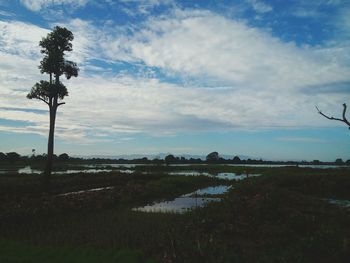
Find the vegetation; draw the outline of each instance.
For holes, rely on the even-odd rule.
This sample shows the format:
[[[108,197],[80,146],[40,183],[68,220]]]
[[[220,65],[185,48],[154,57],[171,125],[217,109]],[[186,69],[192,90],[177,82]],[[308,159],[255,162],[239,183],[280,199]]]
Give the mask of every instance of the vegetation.
[[[256,165],[288,165],[292,166],[301,165],[350,165],[350,159],[345,161],[338,157],[334,162],[325,162],[317,160],[309,161],[268,161],[260,159],[241,159],[237,156],[235,156],[231,159],[225,159],[220,156],[214,160],[212,159],[208,160],[204,160],[197,158],[186,158],[182,156],[175,156],[171,154],[167,155],[164,159],[149,159],[146,157],[134,159],[127,159],[119,158],[121,159],[105,158],[88,158],[74,157],[70,156],[66,152],[58,155],[53,154],[53,160],[59,167],[62,163],[77,164],[156,164],[160,165],[183,164],[191,165],[200,164],[213,164]],[[46,163],[47,158],[47,154],[40,155],[22,156],[15,152],[5,153],[0,152],[0,164],[15,164],[34,165]]]
[[[68,79],[78,76],[78,66],[73,62],[65,59],[65,52],[72,51],[73,34],[65,28],[57,27],[39,42],[44,56],[39,67],[41,72],[49,75],[49,81],[42,80],[34,85],[27,98],[41,100],[49,106],[50,120],[47,155],[35,155],[34,148],[30,157],[21,156],[16,152],[0,153],[0,163],[12,168],[14,172],[22,164],[41,169],[46,160],[44,172],[45,192],[41,186],[40,176],[6,172],[0,176],[0,262],[238,262],[242,263],[249,262],[348,262],[350,257],[350,169],[345,165],[350,163],[339,158],[335,162],[325,163],[318,160],[311,162],[279,162],[245,159],[235,156],[231,159],[223,159],[218,152],[210,152],[205,159],[186,158],[169,154],[163,160],[158,158],[151,160],[144,158],[132,160],[91,159],[73,158],[65,153],[58,156],[54,155],[54,136],[57,108],[66,103],[62,101],[69,93],[60,79],[63,74]],[[201,188],[219,185],[231,185],[229,193],[215,195],[222,202],[210,203],[205,207],[199,207],[184,214],[168,213],[145,213],[133,209],[153,202],[173,199]],[[55,169],[80,169],[85,164],[104,164],[104,167],[114,168],[110,163],[138,163],[131,175],[115,170],[96,174],[82,173],[51,176],[54,159],[56,163]],[[222,172],[246,174],[245,181],[227,181],[214,176],[207,176],[203,173],[217,174]],[[333,164],[342,167],[335,169],[300,168],[300,164]],[[340,121],[350,126],[345,116],[347,107],[344,103],[342,119],[327,116],[318,109],[319,114],[328,119]],[[172,175],[187,170],[202,173],[198,176]],[[268,164],[286,164],[292,166],[275,168],[262,166]],[[258,166],[232,166],[232,164],[254,164]],[[252,174],[264,174],[260,177],[248,176]],[[181,163],[187,166],[173,166]]]
[[[68,96],[68,92],[66,86],[60,81],[60,77],[64,74],[67,79],[78,76],[78,66],[73,62],[65,59],[65,52],[69,52],[72,51],[72,46],[73,34],[68,29],[56,26],[53,31],[40,41],[41,53],[45,55],[40,64],[39,68],[42,74],[45,73],[49,75],[49,81],[40,80],[40,82],[36,83],[27,96],[28,99],[37,99],[42,101],[48,105],[50,119],[48,143],[47,160],[45,171],[45,184],[47,189],[49,183],[49,179],[51,174],[54,150],[54,134],[57,108],[65,103],[59,100],[63,100],[65,96]]]
[[[346,262],[350,256],[350,213],[348,209],[329,204],[326,199],[330,198],[350,200],[350,180],[348,168],[328,169],[317,169],[293,167],[268,168],[264,167],[249,167],[251,173],[264,173],[262,177],[251,177],[242,181],[224,181],[202,176],[197,177],[175,176],[168,175],[163,171],[173,167],[159,166],[149,169],[147,174],[142,174],[140,169],[134,174],[128,175],[115,172],[110,173],[52,176],[53,195],[41,194],[38,177],[26,175],[12,175],[0,177],[1,214],[0,218],[1,262],[19,262],[24,253],[28,262],[39,262],[49,254],[51,262],[58,261],[69,247],[66,258],[70,262],[89,262],[87,255],[91,255],[91,263],[99,255],[107,262],[117,261],[124,254],[127,259],[118,262],[145,262],[147,258],[157,262],[334,262]],[[212,204],[185,214],[166,214],[134,212],[130,208],[144,205],[157,200],[171,199],[199,188],[219,184],[233,184],[232,189],[221,202]],[[239,172],[248,167],[219,166],[214,164],[206,166],[209,171]],[[113,186],[113,189],[61,196],[57,194],[104,186]],[[14,255],[13,249],[24,252]],[[199,168],[200,164],[191,168]]]

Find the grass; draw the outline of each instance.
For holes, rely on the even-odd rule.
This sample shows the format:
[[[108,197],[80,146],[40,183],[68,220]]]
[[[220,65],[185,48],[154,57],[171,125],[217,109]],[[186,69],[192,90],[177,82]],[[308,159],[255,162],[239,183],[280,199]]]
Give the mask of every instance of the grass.
[[[54,195],[47,196],[34,189],[37,183],[37,177],[0,177],[0,186],[4,192],[0,192],[1,201],[0,230],[0,254],[17,261],[3,261],[0,256],[0,262],[19,262],[11,251],[16,250],[34,260],[25,262],[58,262],[62,254],[67,254],[67,258],[59,262],[89,262],[99,255],[105,260],[98,262],[118,262],[118,257],[125,256],[120,262],[144,262],[145,258],[152,258],[159,262],[336,262],[347,262],[350,257],[350,215],[349,211],[327,203],[322,198],[350,199],[350,174],[348,169],[313,169],[293,167],[271,168],[249,168],[251,173],[264,173],[263,177],[253,177],[237,182],[223,182],[234,185],[222,202],[210,204],[206,207],[182,215],[176,214],[156,214],[131,211],[131,207],[145,204],[157,200],[170,199],[199,188],[224,183],[213,178],[204,177],[166,176],[158,166],[153,174],[124,175],[116,173],[87,175],[79,174],[55,177],[53,185],[54,194],[66,191],[114,185],[115,189],[111,190],[60,198]],[[206,170],[236,172],[247,167],[219,167],[211,166]],[[34,256],[43,256],[52,255],[48,261]],[[91,258],[83,256],[91,252]]]
[[[125,263],[148,263],[155,262],[152,260],[148,260],[143,256],[141,252],[126,249],[124,250],[102,250],[87,248],[55,248],[44,246],[34,246],[16,242],[0,241],[0,262],[5,263],[24,263],[22,262],[31,263],[43,262],[62,263],[60,262],[78,263],[82,262],[89,263],[96,263],[103,262],[107,263],[111,262],[116,263],[116,262]]]

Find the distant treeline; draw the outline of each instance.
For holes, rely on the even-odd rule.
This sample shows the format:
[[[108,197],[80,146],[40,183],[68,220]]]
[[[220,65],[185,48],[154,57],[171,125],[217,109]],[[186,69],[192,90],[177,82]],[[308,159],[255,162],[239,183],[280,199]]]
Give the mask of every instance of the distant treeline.
[[[350,165],[350,159],[345,161],[340,158],[337,159],[333,162],[323,162],[318,160],[308,161],[267,161],[260,159],[241,159],[237,156],[235,156],[231,159],[225,159],[221,157],[218,152],[212,152],[207,155],[205,160],[198,158],[187,158],[180,156],[175,156],[171,154],[167,155],[164,159],[157,158],[149,159],[147,157],[132,159],[132,160],[120,158],[121,159],[99,158],[86,158],[72,157],[65,153],[58,155],[54,155],[54,161],[61,163],[95,163],[99,164],[104,163],[104,164],[113,163],[148,164],[167,164],[165,165],[174,164],[249,164],[274,165],[278,164],[283,165]],[[0,163],[4,164],[23,163],[29,164],[32,163],[44,163],[46,160],[46,154],[38,155],[33,154],[32,156],[22,156],[15,152],[4,153],[0,151]]]

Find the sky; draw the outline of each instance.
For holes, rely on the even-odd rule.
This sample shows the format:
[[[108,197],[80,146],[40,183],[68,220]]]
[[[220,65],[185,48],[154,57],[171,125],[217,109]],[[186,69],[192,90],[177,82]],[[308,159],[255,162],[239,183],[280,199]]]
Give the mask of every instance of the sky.
[[[91,155],[152,154],[163,153],[204,155],[212,151],[234,156],[241,155],[268,160],[314,160],[333,161],[337,158],[350,159],[350,131],[344,123],[327,120],[317,113],[316,106],[330,116],[341,117],[343,103],[350,105],[350,0],[251,0],[233,1],[118,0],[0,0],[0,152],[15,151],[28,156],[34,148],[37,153],[46,153],[48,131],[48,107],[42,101],[26,99],[26,95],[37,81],[49,79],[47,75],[40,74],[38,66],[42,57],[38,43],[57,25],[66,27],[74,33],[73,50],[66,58],[75,61],[80,68],[79,77],[61,81],[68,87],[69,95],[63,100],[67,103],[59,108],[56,123],[55,154],[66,152],[71,155]]]

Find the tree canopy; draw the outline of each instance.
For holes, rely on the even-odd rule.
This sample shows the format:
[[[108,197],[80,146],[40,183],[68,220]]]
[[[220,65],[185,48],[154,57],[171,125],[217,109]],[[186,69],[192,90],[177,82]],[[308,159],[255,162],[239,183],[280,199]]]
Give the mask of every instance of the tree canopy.
[[[72,51],[72,42],[74,38],[72,32],[65,28],[56,26],[53,31],[40,41],[39,45],[41,48],[41,53],[45,55],[40,63],[39,69],[43,75],[45,73],[50,75],[50,80],[48,81],[41,80],[35,84],[27,96],[30,99],[38,99],[43,101],[51,107],[54,99],[59,100],[57,99],[63,100],[65,96],[68,96],[68,91],[66,87],[58,78],[64,74],[67,79],[69,79],[73,76],[77,78],[79,69],[75,63],[65,59],[65,51]],[[59,102],[57,106],[64,104]]]

